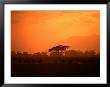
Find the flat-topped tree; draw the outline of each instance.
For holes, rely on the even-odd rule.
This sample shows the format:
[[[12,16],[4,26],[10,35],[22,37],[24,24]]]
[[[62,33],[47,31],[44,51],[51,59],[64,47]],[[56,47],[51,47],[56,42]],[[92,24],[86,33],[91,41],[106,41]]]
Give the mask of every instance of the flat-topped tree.
[[[47,51],[50,51],[48,52],[54,53],[58,56],[62,56],[63,55],[65,50],[68,48],[69,48],[69,46],[65,46],[60,45],[53,47]]]

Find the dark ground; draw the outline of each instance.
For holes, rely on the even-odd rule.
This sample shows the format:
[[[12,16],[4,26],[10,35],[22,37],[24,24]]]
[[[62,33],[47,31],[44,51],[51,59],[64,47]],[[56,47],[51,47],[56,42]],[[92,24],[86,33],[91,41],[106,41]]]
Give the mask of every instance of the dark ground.
[[[14,77],[100,77],[100,64],[98,63],[94,63],[89,64],[12,64],[11,67],[11,76]]]

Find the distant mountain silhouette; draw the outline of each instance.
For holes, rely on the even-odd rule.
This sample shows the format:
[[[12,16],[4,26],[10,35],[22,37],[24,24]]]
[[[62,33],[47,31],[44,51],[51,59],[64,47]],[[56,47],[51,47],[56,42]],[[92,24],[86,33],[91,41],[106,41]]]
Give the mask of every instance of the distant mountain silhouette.
[[[58,44],[67,45],[71,47],[72,49],[77,50],[85,51],[88,50],[93,50],[97,52],[100,52],[100,36],[98,35],[92,35],[88,36],[73,36],[69,38],[58,43]]]

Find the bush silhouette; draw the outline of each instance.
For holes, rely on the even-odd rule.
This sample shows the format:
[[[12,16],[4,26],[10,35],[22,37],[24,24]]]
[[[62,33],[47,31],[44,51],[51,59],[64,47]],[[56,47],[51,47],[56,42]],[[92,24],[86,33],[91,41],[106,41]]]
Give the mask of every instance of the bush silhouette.
[[[27,52],[19,52],[21,51],[16,52],[12,51],[11,54],[11,60],[12,64],[56,64],[60,63],[67,64],[74,64],[78,63],[76,64],[89,63],[96,63],[101,61],[99,61],[100,59],[100,53],[97,53],[93,50],[88,50],[84,52],[83,52],[79,50],[66,50],[70,47],[69,46],[65,46],[59,45],[58,46],[52,47],[52,48],[48,50],[50,54],[51,55],[47,55],[47,52],[39,52],[31,54],[30,54]]]

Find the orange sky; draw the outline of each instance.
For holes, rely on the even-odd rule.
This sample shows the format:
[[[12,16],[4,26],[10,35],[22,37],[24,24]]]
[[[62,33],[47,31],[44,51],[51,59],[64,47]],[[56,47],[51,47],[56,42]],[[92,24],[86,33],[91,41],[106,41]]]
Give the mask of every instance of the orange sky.
[[[12,50],[17,51],[22,51],[33,52],[44,51],[48,49],[53,46],[57,43],[68,38],[72,36],[79,36],[96,35],[100,35],[100,12],[98,11],[12,11],[11,14],[11,46]]]

